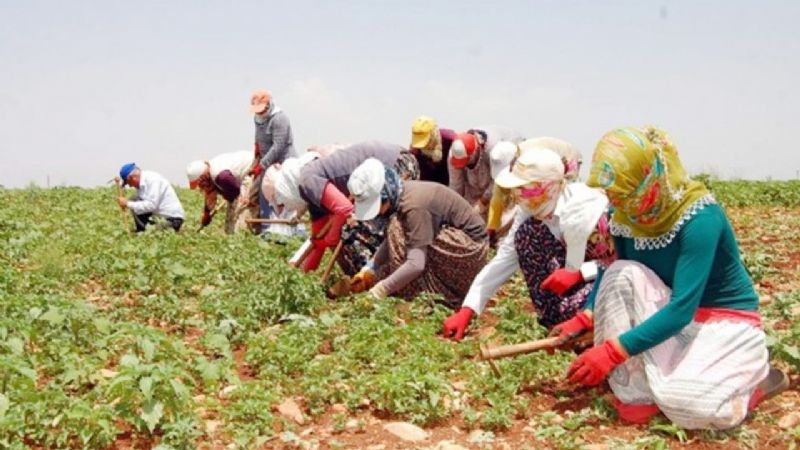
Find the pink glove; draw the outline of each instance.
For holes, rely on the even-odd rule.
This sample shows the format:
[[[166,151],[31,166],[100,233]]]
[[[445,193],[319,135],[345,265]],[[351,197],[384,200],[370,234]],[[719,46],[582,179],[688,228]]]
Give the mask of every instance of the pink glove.
[[[583,281],[582,273],[579,271],[572,272],[564,268],[559,268],[551,274],[539,285],[542,290],[548,290],[559,296],[563,296],[567,291],[577,284]]]
[[[560,323],[553,327],[548,336],[558,336],[564,342],[585,332],[593,329],[593,319],[584,311],[579,311],[574,317]]]
[[[467,327],[470,322],[474,312],[470,307],[462,307],[459,311],[448,317],[444,322],[444,329],[443,333],[446,338],[452,338],[457,341],[463,338]]]
[[[608,340],[601,345],[593,347],[579,355],[569,368],[567,374],[568,379],[572,383],[578,383],[588,386],[595,386],[602,382],[615,367],[625,361],[626,357],[616,346],[612,341]]]

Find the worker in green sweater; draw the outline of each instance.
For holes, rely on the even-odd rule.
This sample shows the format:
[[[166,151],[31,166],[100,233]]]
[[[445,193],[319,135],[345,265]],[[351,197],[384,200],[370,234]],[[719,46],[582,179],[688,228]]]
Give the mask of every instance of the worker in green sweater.
[[[552,329],[565,342],[587,330],[594,330],[594,346],[577,357],[566,374],[571,382],[589,386],[600,384],[607,376],[621,420],[643,424],[660,411],[676,424],[687,429],[711,428],[724,429],[737,426],[758,403],[788,388],[788,377],[769,365],[767,347],[758,309],[758,298],[740,257],[733,230],[724,212],[703,184],[689,179],[666,132],[652,127],[616,129],[606,134],[597,144],[587,185],[604,189],[614,210],[609,227],[619,259],[599,274],[583,311]]]

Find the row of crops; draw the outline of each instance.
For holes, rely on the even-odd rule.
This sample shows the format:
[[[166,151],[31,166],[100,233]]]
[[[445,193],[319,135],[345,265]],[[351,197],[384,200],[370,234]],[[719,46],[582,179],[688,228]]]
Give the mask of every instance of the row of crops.
[[[336,421],[365,411],[430,427],[456,417],[466,426],[501,432],[517,420],[533,420],[537,383],[560,377],[571,355],[537,355],[500,362],[503,377],[496,377],[474,359],[478,339],[520,343],[546,334],[526,309],[525,285],[518,278],[504,288],[504,300],[492,310],[494,333],[453,345],[436,337],[447,311],[428,297],[410,303],[391,299],[375,303],[361,295],[332,304],[325,299],[318,277],[287,268],[285,260],[298,243],[270,244],[248,235],[224,236],[219,223],[199,233],[190,225],[181,234],[154,232],[132,237],[124,228],[111,189],[0,189],[0,392],[0,448],[107,448],[124,439],[140,447],[197,448],[202,442],[219,442],[249,449],[275,439],[277,431],[295,427],[274,412],[274,405],[287,397],[302,397],[305,411],[312,419],[336,409]],[[800,182],[708,182],[724,205],[800,207]],[[772,332],[773,355],[795,370],[800,369],[800,327],[793,325]],[[565,425],[584,432],[609,419],[609,406],[601,398]],[[789,321],[800,298],[798,291],[777,292],[767,315],[777,321]],[[190,224],[202,207],[196,193],[180,190]],[[542,438],[568,448],[578,434],[552,432]],[[800,225],[800,210],[794,209],[791,220]],[[655,433],[640,439],[666,439]],[[775,222],[789,219],[768,216]]]

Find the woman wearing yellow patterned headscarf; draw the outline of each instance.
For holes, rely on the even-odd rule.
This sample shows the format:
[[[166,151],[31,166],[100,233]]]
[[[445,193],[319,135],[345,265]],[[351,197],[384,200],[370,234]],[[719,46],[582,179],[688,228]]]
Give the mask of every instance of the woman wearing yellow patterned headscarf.
[[[628,229],[633,237],[659,237],[670,231],[681,218],[684,212],[702,198],[706,198],[709,194],[703,184],[689,179],[678,157],[677,152],[668,135],[661,130],[652,127],[641,130],[626,128],[618,129],[606,134],[598,144],[593,159],[590,175],[587,184],[604,189],[616,211],[613,216],[613,222]]]
[[[574,319],[555,326],[556,331],[569,330],[574,334],[593,329],[595,346],[578,356],[567,372],[571,382],[594,386],[610,375],[609,383],[615,395],[614,404],[623,420],[643,423],[660,411],[683,428],[728,428],[738,425],[757,404],[788,387],[786,375],[770,366],[758,308],[758,297],[742,263],[733,230],[722,209],[702,184],[689,179],[669,136],[659,128],[617,128],[603,136],[594,152],[588,185],[604,189],[615,210],[609,227],[619,259],[598,276],[583,315],[591,318],[580,322]]]

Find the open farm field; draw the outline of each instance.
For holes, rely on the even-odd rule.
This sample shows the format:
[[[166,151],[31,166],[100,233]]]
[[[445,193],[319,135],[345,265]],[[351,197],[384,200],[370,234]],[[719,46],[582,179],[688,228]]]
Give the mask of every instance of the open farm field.
[[[539,353],[497,361],[502,374],[497,376],[477,357],[479,343],[514,343],[544,337],[547,332],[537,324],[521,278],[506,284],[464,342],[454,343],[440,338],[441,322],[450,312],[430,299],[373,301],[365,294],[329,302],[317,274],[305,275],[284,263],[300,241],[279,245],[248,235],[225,236],[219,220],[201,232],[196,231],[202,199],[187,190],[178,190],[188,214],[182,233],[150,231],[135,237],[124,229],[113,190],[72,188],[0,190],[0,448],[21,449],[182,449],[273,448],[390,450],[395,448],[444,449],[662,449],[795,448],[800,442],[800,271],[800,182],[709,182],[734,225],[745,261],[758,289],[773,362],[791,375],[791,389],[763,404],[746,424],[727,432],[682,431],[661,417],[644,426],[619,425],[609,401],[609,388],[577,389],[565,382],[564,373],[573,355]],[[405,422],[407,438],[419,437],[419,441],[403,440],[391,431],[394,422]]]

